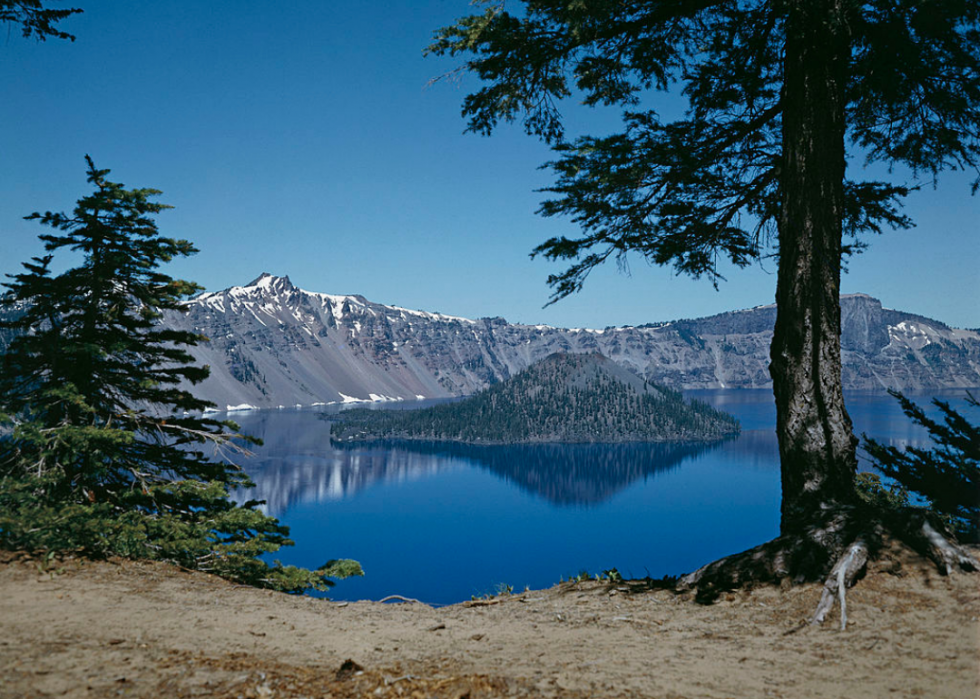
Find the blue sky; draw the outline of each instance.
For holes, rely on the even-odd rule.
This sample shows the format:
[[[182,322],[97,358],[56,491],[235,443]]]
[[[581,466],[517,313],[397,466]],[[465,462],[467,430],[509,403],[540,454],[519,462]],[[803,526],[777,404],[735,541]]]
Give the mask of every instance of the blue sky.
[[[374,301],[470,317],[502,316],[511,321],[577,327],[600,327],[697,316],[773,302],[775,278],[773,262],[732,272],[720,291],[632,257],[629,277],[611,265],[594,273],[582,293],[543,310],[549,292],[544,278],[559,267],[527,256],[532,247],[555,234],[575,234],[571,223],[534,215],[550,175],[537,167],[550,156],[544,145],[507,126],[488,138],[465,133],[458,106],[473,82],[425,84],[454,66],[449,61],[421,56],[435,29],[470,11],[466,0],[237,2],[77,1],[86,11],[63,24],[78,41],[34,43],[10,30],[0,38],[0,274],[18,271],[20,262],[40,252],[40,226],[21,218],[35,210],[68,210],[86,190],[83,156],[87,153],[125,185],[161,188],[163,201],[176,207],[157,219],[163,235],[191,239],[202,252],[167,268],[172,275],[192,279],[211,290],[246,283],[263,271],[290,276],[297,285],[314,291],[361,294]],[[871,249],[851,261],[842,291],[870,293],[890,307],[928,315],[960,327],[980,327],[980,243],[977,234],[980,199],[969,196],[969,176],[953,174],[911,198],[906,208],[919,226],[871,240]],[[598,133],[616,126],[615,112],[588,113],[571,103],[566,112],[576,127]]]

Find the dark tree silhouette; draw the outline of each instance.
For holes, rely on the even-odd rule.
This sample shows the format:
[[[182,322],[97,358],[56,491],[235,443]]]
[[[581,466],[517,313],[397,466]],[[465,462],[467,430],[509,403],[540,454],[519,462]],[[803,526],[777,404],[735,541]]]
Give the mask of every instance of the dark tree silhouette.
[[[783,486],[781,537],[755,550],[706,566],[685,579],[706,592],[750,579],[819,578],[841,560],[849,583],[863,564],[874,533],[855,496],[856,440],[842,397],[839,293],[842,256],[862,245],[858,235],[912,224],[898,209],[910,187],[890,182],[854,180],[846,165],[849,154],[935,177],[944,169],[978,169],[980,149],[980,5],[974,0],[693,0],[526,0],[517,15],[504,10],[504,3],[486,2],[486,10],[438,31],[430,53],[466,56],[464,67],[484,84],[463,100],[463,112],[472,131],[488,135],[500,122],[520,120],[527,132],[554,145],[555,197],[541,205],[544,216],[566,215],[581,227],[581,236],[549,239],[532,253],[572,262],[567,271],[549,278],[556,300],[579,290],[593,267],[632,251],[657,264],[718,283],[720,257],[743,267],[762,255],[773,238],[779,261],[776,297],[778,312],[771,352]],[[566,141],[559,106],[574,95],[586,104],[622,107],[624,130],[615,135]],[[689,105],[684,117],[665,123],[654,109],[656,92],[679,86]]]
[[[71,15],[83,12],[83,10],[75,8],[69,9],[56,9],[46,8],[41,0],[0,0],[0,22],[19,26],[22,34],[25,38],[33,37],[39,41],[43,41],[50,37],[75,41],[75,36],[57,28],[57,24]]]
[[[980,541],[980,425],[971,423],[967,413],[955,409],[947,402],[936,399],[932,402],[940,414],[940,419],[933,419],[919,406],[900,393],[891,392],[900,404],[904,413],[915,423],[925,428],[936,446],[930,449],[915,447],[897,448],[866,437],[862,445],[879,471],[899,484],[907,504],[907,493],[912,492],[924,498],[928,511],[946,519],[961,539],[974,542]],[[972,394],[967,394],[966,403],[975,416],[980,404]]]

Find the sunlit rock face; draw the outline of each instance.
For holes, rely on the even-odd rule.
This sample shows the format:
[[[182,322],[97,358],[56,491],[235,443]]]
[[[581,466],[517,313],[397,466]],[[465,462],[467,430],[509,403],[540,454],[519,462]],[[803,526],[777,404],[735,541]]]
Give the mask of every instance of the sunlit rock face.
[[[210,339],[192,351],[197,360],[211,367],[212,376],[194,390],[223,410],[307,406],[318,404],[416,400],[470,394],[506,378],[554,352],[601,353],[643,377],[674,388],[769,388],[768,355],[776,307],[764,306],[704,318],[598,330],[510,324],[501,318],[468,319],[371,303],[361,296],[343,296],[310,292],[295,287],[287,278],[264,274],[249,284],[199,296],[188,303],[186,313],[169,312],[164,318],[165,325],[197,331]],[[874,298],[858,294],[842,297],[842,340],[846,389],[894,388],[907,390],[980,386],[980,334],[974,330],[953,329],[936,320],[885,308]],[[0,333],[0,351],[11,340],[11,333]]]

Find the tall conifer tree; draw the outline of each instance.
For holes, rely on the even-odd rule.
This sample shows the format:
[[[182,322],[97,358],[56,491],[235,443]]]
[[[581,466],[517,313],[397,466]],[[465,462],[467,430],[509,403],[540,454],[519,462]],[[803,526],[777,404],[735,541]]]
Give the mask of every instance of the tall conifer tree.
[[[197,252],[190,242],[159,235],[153,216],[170,207],[152,200],[161,192],[153,189],[129,189],[107,179],[109,171],[97,169],[86,156],[92,193],[79,200],[73,212],[29,215],[57,232],[40,236],[48,254],[24,265],[26,271],[13,276],[3,300],[15,317],[1,326],[17,333],[3,358],[0,380],[0,409],[13,424],[12,434],[0,443],[0,541],[9,547],[78,548],[94,554],[119,554],[172,560],[193,568],[202,568],[254,583],[290,590],[328,585],[325,576],[358,571],[355,565],[334,566],[313,572],[267,565],[254,557],[289,543],[288,530],[247,503],[240,508],[228,499],[228,488],[251,485],[240,468],[214,451],[239,451],[235,424],[205,417],[202,411],[214,405],[196,397],[183,386],[200,382],[209,374],[207,367],[195,366],[186,348],[206,339],[194,333],[168,329],[158,323],[163,311],[183,311],[182,301],[201,289],[196,284],[171,278],[157,269],[163,263]],[[81,264],[53,277],[50,268],[55,253],[66,249],[81,257]]]
[[[704,587],[733,585],[746,578],[821,577],[846,551],[864,552],[848,559],[846,579],[852,581],[875,534],[855,495],[856,441],[844,403],[841,380],[839,289],[842,255],[862,245],[857,235],[912,225],[898,208],[910,188],[904,183],[857,180],[847,166],[848,154],[933,176],[946,169],[980,170],[980,3],[970,0],[527,0],[514,14],[501,2],[483,1],[486,9],[437,32],[431,53],[466,56],[465,68],[484,83],[462,103],[471,131],[488,134],[502,121],[516,121],[555,147],[553,198],[542,205],[541,214],[568,216],[581,227],[581,235],[547,240],[534,253],[571,262],[569,269],[550,278],[557,299],[580,290],[593,267],[633,251],[652,262],[718,283],[720,258],[742,267],[761,257],[773,237],[779,260],[776,296],[778,311],[771,353],[783,487],[781,537],[761,548],[707,567],[687,579]],[[574,94],[587,104],[622,108],[624,131],[614,135],[566,140],[560,106]],[[678,86],[689,105],[683,117],[665,122],[657,111],[656,92]],[[936,535],[919,533],[938,560],[963,559]]]
[[[209,404],[178,385],[183,381],[198,383],[208,375],[207,368],[195,366],[185,348],[204,339],[190,332],[165,329],[157,324],[163,310],[182,310],[181,301],[201,289],[195,284],[173,279],[157,269],[160,264],[197,252],[190,242],[160,236],[152,216],[170,207],[151,200],[160,192],[152,189],[128,189],[107,179],[108,170],[98,170],[88,157],[88,180],[96,191],[79,200],[71,215],[50,212],[28,216],[59,232],[40,236],[48,254],[25,265],[25,272],[13,276],[4,303],[25,309],[8,327],[20,332],[4,357],[0,388],[6,413],[25,417],[37,430],[37,438],[15,440],[4,452],[7,468],[24,468],[50,478],[59,497],[73,493],[93,501],[112,499],[135,485],[142,491],[158,483],[194,479],[237,485],[242,478],[239,468],[209,459],[204,451],[186,446],[228,443],[227,424],[199,415]],[[49,268],[56,251],[68,249],[82,256],[82,264],[53,277]]]

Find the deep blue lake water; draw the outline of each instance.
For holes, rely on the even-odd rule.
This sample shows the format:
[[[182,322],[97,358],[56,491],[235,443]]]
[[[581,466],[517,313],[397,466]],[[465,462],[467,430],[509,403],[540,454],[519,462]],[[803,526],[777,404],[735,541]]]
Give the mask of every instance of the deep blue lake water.
[[[723,555],[748,548],[778,534],[780,488],[773,399],[769,390],[719,390],[688,393],[737,416],[742,424],[741,437],[714,445],[560,445],[483,447],[452,445],[413,445],[334,449],[329,440],[329,415],[311,410],[266,411],[233,415],[245,431],[265,440],[244,466],[258,486],[246,496],[267,501],[266,510],[289,526],[296,546],[284,549],[276,557],[288,564],[316,567],[332,558],[353,558],[361,562],[367,576],[339,582],[329,595],[333,599],[378,599],[394,593],[440,605],[496,591],[499,586],[543,588],[584,570],[592,574],[614,567],[629,578],[683,573]],[[847,404],[858,434],[863,432],[887,443],[929,445],[926,433],[909,422],[887,393],[848,393]],[[941,394],[962,408],[963,391]],[[932,395],[912,397],[925,405]]]

